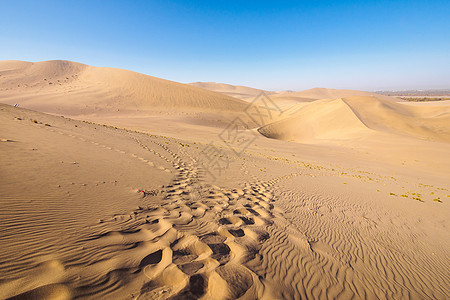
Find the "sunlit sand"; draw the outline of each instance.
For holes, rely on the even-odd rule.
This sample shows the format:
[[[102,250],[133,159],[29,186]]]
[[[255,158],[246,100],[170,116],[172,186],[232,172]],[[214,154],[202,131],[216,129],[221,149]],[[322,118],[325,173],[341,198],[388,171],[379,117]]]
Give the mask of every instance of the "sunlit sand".
[[[0,299],[16,296],[29,299],[70,299],[74,297],[98,299],[256,299],[308,299],[361,298],[378,299],[422,298],[445,299],[449,296],[450,245],[448,236],[450,192],[450,101],[427,103],[407,103],[391,97],[351,90],[314,89],[301,92],[265,92],[270,101],[269,113],[257,116],[248,112],[256,107],[263,112],[262,102],[255,101],[263,90],[212,83],[181,84],[121,69],[99,68],[68,61],[29,62],[3,61],[0,65],[0,200]]]

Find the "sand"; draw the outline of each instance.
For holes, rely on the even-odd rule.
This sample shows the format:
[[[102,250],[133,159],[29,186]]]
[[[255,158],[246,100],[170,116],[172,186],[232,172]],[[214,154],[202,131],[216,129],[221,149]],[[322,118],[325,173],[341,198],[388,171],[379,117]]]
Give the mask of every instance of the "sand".
[[[177,108],[186,110],[217,111],[239,111],[245,108],[246,103],[237,99],[195,87],[137,73],[121,69],[93,67],[78,63],[66,61],[47,61],[35,63],[16,61],[2,61],[0,65],[0,91],[3,103],[19,103],[23,106],[31,109],[65,115],[121,113],[143,113],[151,111]]]
[[[369,135],[375,140],[379,140],[383,138],[373,138],[374,135],[385,135],[416,138],[433,141],[450,142],[450,107],[444,104],[440,106],[409,106],[372,96],[357,96],[344,98],[315,100],[309,104],[298,107],[294,106],[291,110],[295,109],[290,116],[279,121],[268,124],[258,129],[260,133],[267,137],[293,141],[310,142],[360,139]]]
[[[258,125],[243,113],[247,103],[220,94],[123,70],[96,68],[70,62],[32,63],[0,61],[0,113],[0,202],[0,298],[68,299],[75,298],[104,299],[326,299],[332,298],[445,299],[450,296],[450,241],[448,237],[450,189],[449,105],[396,103],[388,98],[359,94],[333,95],[288,107],[281,114]],[[44,78],[64,78],[69,74],[81,74],[56,88],[52,85],[40,85]],[[228,127],[236,116],[244,124],[237,140],[233,139],[234,127]],[[23,88],[20,83],[36,86]]]
[[[252,99],[256,97],[262,93],[269,95],[276,94],[276,92],[258,89],[253,88],[244,86],[239,86],[221,83],[211,82],[193,82],[188,84],[194,86],[204,89],[212,91],[236,98],[244,100],[248,99]]]

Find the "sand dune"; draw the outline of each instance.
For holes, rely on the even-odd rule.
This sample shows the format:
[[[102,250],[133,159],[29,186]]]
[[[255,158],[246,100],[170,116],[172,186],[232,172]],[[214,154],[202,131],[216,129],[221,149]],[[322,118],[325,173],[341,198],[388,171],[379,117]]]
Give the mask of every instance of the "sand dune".
[[[363,91],[351,90],[339,89],[315,88],[306,90],[297,92],[288,93],[277,95],[280,97],[295,97],[311,99],[326,99],[333,98],[331,99],[339,98],[355,96],[375,96],[373,95],[380,96],[373,93]]]
[[[223,94],[243,100],[247,102],[251,102],[262,93],[270,97],[273,102],[281,108],[285,110],[302,103],[323,99],[332,99],[357,96],[375,96],[381,99],[386,99],[394,101],[398,101],[398,99],[363,91],[338,89],[316,88],[297,92],[289,91],[270,91],[241,86],[220,83],[210,82],[197,82],[189,84],[201,88]]]
[[[248,103],[221,94],[124,70],[100,68],[64,61],[35,62],[3,61],[0,65],[0,100],[8,104],[20,103],[19,108],[0,103],[0,294],[0,299],[191,299],[449,299],[450,242],[448,238],[450,189],[450,103],[398,103],[390,98],[356,91],[316,89],[295,93],[288,102],[271,94],[285,110],[279,116],[262,118],[263,126],[252,123],[245,112]],[[241,88],[242,94],[257,92]],[[55,114],[73,115],[74,119]]]
[[[361,96],[375,96],[381,98],[394,100],[396,98],[392,98],[385,96],[383,96],[368,92],[353,90],[336,89],[318,88],[311,89],[297,92],[292,92],[277,94],[270,95],[271,99],[279,105],[285,109],[297,104],[301,103],[310,102],[317,100],[324,99],[334,99],[346,97]]]
[[[290,117],[264,126],[257,131],[267,137],[284,140],[302,142],[310,142],[316,140],[348,139],[357,137],[368,129],[354,114],[350,108],[340,99],[325,99],[318,100],[302,107]]]
[[[448,145],[435,149],[433,144],[424,150],[429,156],[417,156],[424,164],[391,168],[397,163],[390,153],[381,162],[362,153],[342,151],[337,148],[310,148],[280,141],[259,138],[238,157],[227,145],[218,144],[224,156],[234,157],[215,181],[208,175],[211,170],[205,167],[201,154],[207,143],[199,143],[195,131],[186,139],[143,133],[68,119],[0,104],[1,138],[0,148],[2,180],[0,184],[1,210],[0,299],[15,296],[66,299],[77,298],[212,299],[277,299],[370,297],[377,298],[445,298],[448,294],[448,243],[446,227],[448,212]],[[328,106],[351,119],[346,126],[354,127],[358,120],[343,100],[321,100],[314,105]],[[437,158],[444,169],[439,173],[430,162]],[[421,175],[420,181],[412,176],[418,169]],[[432,142],[423,141],[416,144],[422,147]],[[253,137],[251,131],[242,136]],[[312,162],[307,156],[322,162]],[[438,196],[443,203],[433,201]]]
[[[397,103],[377,97],[354,97],[344,98],[343,100],[353,111],[358,118],[368,127],[375,130],[384,131],[416,138],[431,140],[435,141],[450,142],[450,108],[444,105],[439,107],[434,107],[425,111],[420,108],[412,106],[406,106],[401,103]]]
[[[196,82],[194,83],[189,83],[189,85],[195,86],[203,89],[210,90],[215,92],[224,94],[228,96],[234,97],[240,99],[245,99],[254,98],[259,95],[263,92],[268,95],[275,94],[278,92],[274,92],[243,86],[226,84],[222,83],[208,82]]]
[[[48,61],[35,63],[14,61],[2,61],[0,65],[0,91],[2,95],[2,102],[11,104],[18,103],[24,107],[47,112],[70,115],[77,115],[94,113],[139,112],[151,112],[160,109],[167,109],[183,111],[187,109],[207,111],[242,111],[246,104],[240,100],[192,86],[174,82],[121,69],[105,68],[94,67],[67,61]]]
[[[373,96],[360,96],[358,97],[348,97],[340,99],[330,99],[318,100],[309,104],[291,108],[287,113],[289,117],[262,127],[258,131],[266,137],[299,142],[312,142],[322,140],[347,140],[356,139],[379,132],[437,141],[450,142],[450,111],[447,106],[433,107],[424,113],[420,108],[405,105]]]

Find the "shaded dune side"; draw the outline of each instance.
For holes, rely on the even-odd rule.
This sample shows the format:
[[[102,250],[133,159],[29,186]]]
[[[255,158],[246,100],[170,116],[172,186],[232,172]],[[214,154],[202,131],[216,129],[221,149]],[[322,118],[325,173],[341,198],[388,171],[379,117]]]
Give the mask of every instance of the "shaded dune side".
[[[301,142],[308,142],[320,139],[346,139],[353,138],[369,130],[354,114],[348,106],[340,99],[326,99],[316,101],[302,107],[288,118],[269,124],[258,129],[261,134],[269,138]]]
[[[359,119],[371,129],[423,139],[444,142],[450,142],[450,110],[446,107],[441,107],[433,112],[429,110],[427,111],[428,115],[423,115],[421,107],[406,106],[402,104],[371,96],[372,97],[355,97],[343,98],[343,100],[352,110]],[[436,113],[438,109],[441,113]]]
[[[3,95],[2,102],[10,104],[18,103],[28,108],[46,111],[46,112],[75,114],[96,113],[101,111],[116,112],[120,110],[145,111],[151,111],[157,109],[187,109],[242,111],[245,107],[246,103],[240,100],[196,87],[162,79],[122,69],[94,67],[67,61],[47,61],[34,63],[15,61],[1,61],[0,66],[0,90]]]
[[[376,131],[422,139],[444,142],[450,142],[450,114],[447,112],[431,115],[432,111],[427,118],[421,114],[418,108],[410,107],[374,96],[360,96],[338,99],[330,99],[318,100],[310,104],[302,105],[295,109],[289,117],[262,127],[258,130],[261,134],[269,138],[300,142],[311,142],[321,140],[345,140],[363,137],[371,132]]]

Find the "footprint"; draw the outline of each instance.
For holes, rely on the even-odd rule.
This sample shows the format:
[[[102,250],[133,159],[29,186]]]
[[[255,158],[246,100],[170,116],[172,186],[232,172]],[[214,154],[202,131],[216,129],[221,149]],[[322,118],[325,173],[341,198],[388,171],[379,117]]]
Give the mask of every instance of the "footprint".
[[[162,250],[159,250],[149,255],[142,259],[139,265],[140,268],[144,267],[148,265],[152,265],[160,263],[162,259]]]

